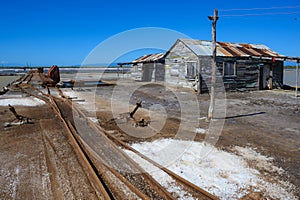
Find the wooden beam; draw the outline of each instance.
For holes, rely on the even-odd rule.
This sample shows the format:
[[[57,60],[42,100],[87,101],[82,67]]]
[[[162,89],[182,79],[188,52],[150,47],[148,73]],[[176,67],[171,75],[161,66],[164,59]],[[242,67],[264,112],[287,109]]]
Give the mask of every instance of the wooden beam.
[[[218,11],[216,8],[214,11],[214,16],[209,16],[209,19],[212,20],[212,34],[213,50],[212,55],[213,53],[212,66],[212,76],[211,80],[212,80],[210,95],[210,104],[208,114],[208,118],[210,121],[213,117],[214,110],[215,104],[215,96],[216,78],[216,70],[217,66],[216,61],[216,25],[218,18]]]
[[[295,96],[298,97],[298,74],[299,70],[298,72],[299,68],[299,61],[297,61],[296,68],[296,85],[295,92]]]

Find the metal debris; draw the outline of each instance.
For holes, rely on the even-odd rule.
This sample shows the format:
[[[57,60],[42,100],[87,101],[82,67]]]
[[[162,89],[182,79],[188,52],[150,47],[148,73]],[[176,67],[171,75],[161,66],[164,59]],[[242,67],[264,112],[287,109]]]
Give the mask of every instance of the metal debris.
[[[3,87],[2,91],[0,91],[0,95],[2,95],[6,93],[9,89],[7,87]]]
[[[15,125],[30,124],[32,123],[32,119],[18,114],[15,109],[14,107],[9,104],[8,103],[9,109],[14,115],[16,119],[14,121],[10,122],[6,122],[4,123],[4,127],[15,126]]]
[[[135,121],[135,122],[134,126],[137,127],[145,127],[149,125],[150,124],[150,120],[146,120],[143,118],[139,119],[141,120]]]
[[[132,112],[130,112],[130,117],[133,118],[134,118],[133,115],[135,114],[139,107],[142,107],[142,103],[141,105],[142,101],[140,101],[136,103],[136,106]]]

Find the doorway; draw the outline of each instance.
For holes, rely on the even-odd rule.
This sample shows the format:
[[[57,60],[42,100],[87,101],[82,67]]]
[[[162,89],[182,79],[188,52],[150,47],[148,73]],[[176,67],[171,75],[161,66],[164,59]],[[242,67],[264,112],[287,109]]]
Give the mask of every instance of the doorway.
[[[271,73],[271,69],[270,65],[264,65],[264,66],[260,68],[259,79],[259,89],[262,90],[267,88],[267,79],[270,78]]]

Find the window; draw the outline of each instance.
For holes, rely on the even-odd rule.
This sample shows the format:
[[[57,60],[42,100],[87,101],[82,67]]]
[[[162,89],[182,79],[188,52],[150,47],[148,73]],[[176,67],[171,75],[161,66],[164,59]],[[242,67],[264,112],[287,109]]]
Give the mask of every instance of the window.
[[[196,67],[197,63],[195,62],[188,62],[186,63],[187,71],[187,78],[190,79],[195,79],[196,75]]]
[[[223,65],[223,76],[235,76],[236,74],[236,63],[234,62],[224,62]]]

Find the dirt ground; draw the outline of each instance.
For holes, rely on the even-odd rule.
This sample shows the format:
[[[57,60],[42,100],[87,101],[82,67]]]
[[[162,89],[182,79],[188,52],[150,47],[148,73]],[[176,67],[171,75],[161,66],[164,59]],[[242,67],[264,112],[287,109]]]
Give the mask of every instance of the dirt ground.
[[[8,106],[0,106],[0,138],[1,136],[0,145],[0,199],[93,199],[97,198],[93,188],[88,179],[84,169],[78,160],[75,152],[69,142],[68,137],[64,131],[62,124],[47,105],[33,107],[23,106],[15,106],[16,111],[20,114],[27,117],[32,118],[32,123],[19,126],[4,127],[3,124],[14,120],[14,115],[8,110]]]
[[[300,119],[300,98],[295,98],[293,93],[280,91],[255,91],[257,92],[237,93],[231,93],[227,94],[227,115],[224,128],[221,136],[217,144],[218,147],[228,149],[233,145],[244,146],[249,146],[257,148],[262,154],[273,157],[275,165],[284,169],[286,173],[282,174],[282,180],[287,180],[294,184],[298,189],[295,190],[298,191],[297,196],[300,197],[299,189],[300,187]]]
[[[46,106],[36,107],[15,106],[18,112],[33,119],[33,124],[5,128],[0,126],[0,164],[1,168],[0,175],[0,199],[26,199],[34,197],[38,199],[52,198],[81,199],[95,199],[96,195],[84,172],[63,130],[62,125],[54,114],[48,113],[49,108]],[[300,198],[300,122],[300,98],[295,98],[291,92],[285,91],[273,91],[227,92],[224,100],[226,104],[226,117],[221,116],[218,120],[224,121],[224,126],[216,144],[218,148],[231,152],[233,146],[253,147],[264,155],[274,157],[274,165],[283,168],[286,172],[280,175],[282,180],[288,181],[296,186],[296,196]],[[209,95],[205,94],[196,97],[199,104],[199,117],[192,114],[185,119],[182,118],[182,103],[172,91],[154,83],[139,87],[130,97],[130,111],[132,111],[136,102],[141,100],[143,107],[134,114],[136,119],[143,118],[147,121],[150,117],[150,126],[140,127],[129,126],[131,130],[136,131],[136,135],[129,135],[116,124],[128,117],[128,113],[119,111],[119,117],[113,116],[111,103],[114,86],[99,87],[94,97],[92,90],[85,88],[79,90],[75,88],[85,99],[96,98],[96,116],[103,127],[127,143],[150,141],[160,138],[176,138],[180,125],[183,121],[188,124],[184,129],[185,134],[181,138],[192,135],[195,141],[205,141],[206,133],[196,134],[193,120],[198,122],[197,127],[206,130],[210,129],[210,122],[205,119],[209,104]],[[6,106],[0,106],[0,125],[15,119]],[[189,90],[182,88],[181,93],[186,96],[186,104],[190,104],[193,99],[188,99]],[[120,101],[118,106],[122,107],[121,96],[116,96]],[[193,113],[192,106],[184,112]],[[163,126],[159,127],[159,121],[163,121]],[[141,136],[144,131],[150,134]],[[153,131],[150,127],[156,127]],[[79,97],[76,101],[81,102]],[[85,111],[92,116],[91,112]],[[151,120],[150,115],[155,117]]]
[[[231,152],[234,146],[250,147],[256,149],[262,154],[274,158],[273,162],[275,166],[282,168],[286,172],[280,175],[281,180],[288,181],[296,186],[296,196],[300,197],[300,132],[300,98],[296,98],[291,91],[274,90],[272,91],[262,91],[226,92],[226,115],[224,119],[224,126],[216,144],[218,148]],[[148,137],[136,137],[127,134],[117,126],[118,120],[112,115],[111,111],[110,96],[114,87],[100,88],[97,94],[97,100],[98,108],[97,116],[101,125],[124,141],[129,143],[154,140],[160,138],[175,138],[181,121],[180,112],[180,106],[172,92],[158,85],[151,84],[146,86],[141,87],[133,93],[130,100],[132,110],[137,100],[142,100],[144,109],[150,108],[154,104],[159,104],[163,106],[167,113],[167,119],[162,129]],[[197,97],[199,102],[200,108],[199,127],[208,130],[210,123],[205,118],[208,110],[210,97],[207,93]],[[136,112],[137,118],[148,116],[147,112],[142,110]],[[205,140],[205,133],[203,134],[196,134],[194,140],[201,141]],[[264,169],[257,169],[268,176],[272,176],[271,172],[265,172]],[[190,134],[196,130],[190,129]],[[143,128],[136,129],[141,132]],[[250,166],[256,163],[249,163]]]

